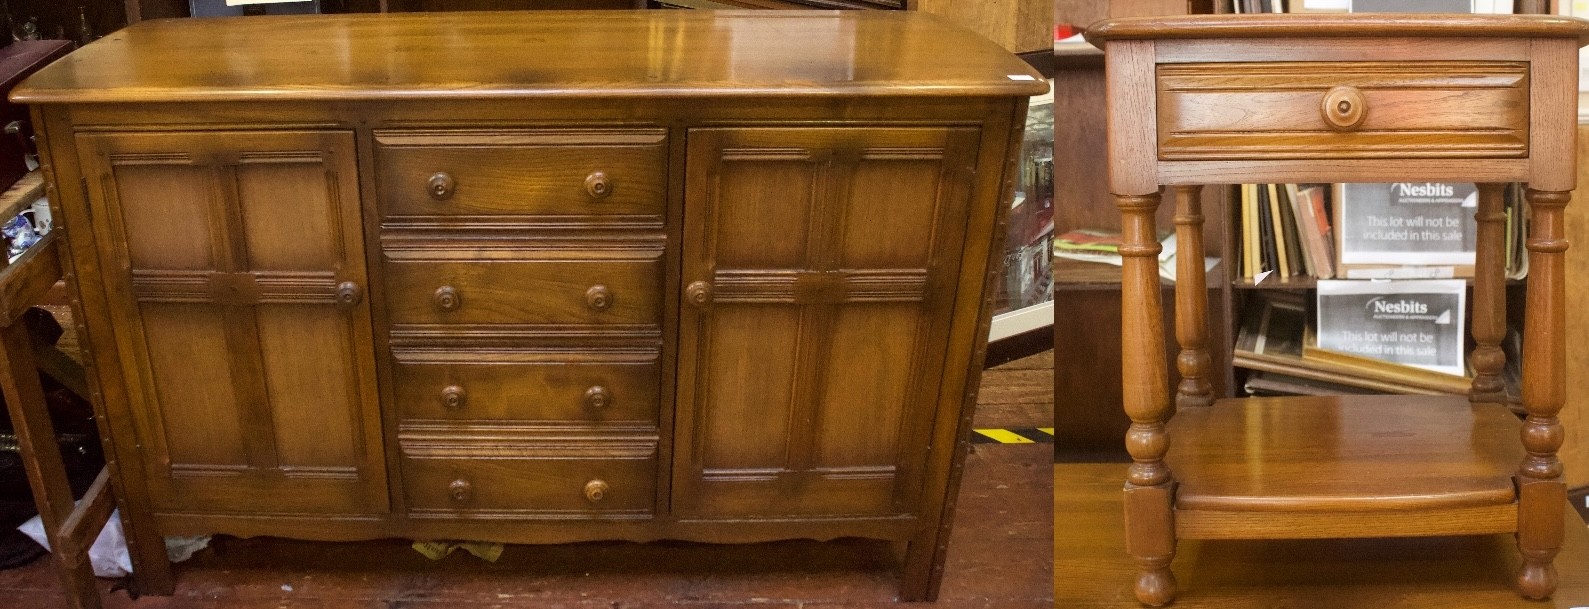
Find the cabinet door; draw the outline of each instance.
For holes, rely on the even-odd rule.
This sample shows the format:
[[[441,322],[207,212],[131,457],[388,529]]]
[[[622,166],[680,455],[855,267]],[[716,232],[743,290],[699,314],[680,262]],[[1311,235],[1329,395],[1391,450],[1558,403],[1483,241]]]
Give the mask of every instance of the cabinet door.
[[[900,515],[913,513],[919,504],[929,429],[937,412],[939,377],[956,283],[978,132],[975,128],[751,128],[697,129],[689,131],[679,384],[673,508],[679,516],[713,518]]]
[[[353,136],[346,131],[277,131],[273,132],[115,133],[79,135],[91,208],[107,269],[116,347],[126,379],[154,507],[159,512],[250,513],[371,513],[388,509],[369,313],[363,294],[366,279]]]

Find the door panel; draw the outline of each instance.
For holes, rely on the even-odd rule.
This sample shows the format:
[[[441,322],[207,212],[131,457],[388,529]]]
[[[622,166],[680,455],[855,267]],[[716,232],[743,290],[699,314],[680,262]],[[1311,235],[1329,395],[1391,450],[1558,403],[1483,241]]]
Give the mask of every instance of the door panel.
[[[207,171],[197,167],[162,165],[129,165],[117,171],[116,184],[121,196],[120,217],[127,233],[135,235],[160,235],[160,239],[136,239],[127,242],[128,260],[136,269],[177,269],[190,270],[215,268],[208,212],[208,195],[213,189]],[[187,218],[184,222],[170,222],[176,218]]]
[[[144,459],[156,511],[234,513],[260,511],[311,513],[374,513],[388,510],[368,304],[362,299],[366,278],[352,133],[340,131],[93,133],[78,136],[93,216],[108,220],[95,228],[107,269],[125,269],[107,278],[119,356],[130,384],[134,422],[148,457]]]
[[[966,175],[971,170],[979,131],[972,128],[693,128],[688,135],[683,285],[673,510],[685,518],[880,516],[910,514],[918,507],[929,427],[936,412],[941,352],[929,347],[944,341],[953,303],[944,293],[957,281],[958,255],[967,215]]]
[[[305,307],[289,305],[262,305],[257,308],[261,359],[275,432],[277,460],[281,468],[337,468],[357,464],[360,438],[355,414],[359,411],[358,393],[347,374],[325,374],[324,370],[352,370],[355,365],[350,356],[355,350],[345,322],[337,310],[327,307]]]
[[[700,410],[702,436],[699,449],[701,465],[710,471],[759,470],[776,472],[785,463],[790,431],[789,413],[793,388],[788,380],[794,376],[794,358],[789,357],[799,343],[797,312],[785,307],[763,306],[742,306],[717,311],[706,342],[705,366],[714,373],[701,379]]]
[[[714,258],[719,264],[733,268],[798,268],[809,245],[809,222],[806,214],[815,196],[816,169],[798,152],[783,152],[785,159],[772,152],[765,155],[769,158],[734,159],[734,177],[719,183],[721,200],[735,202],[710,211],[718,215],[716,225],[736,227],[711,235],[716,240]]]
[[[823,433],[818,439],[813,460],[814,467],[837,471],[847,468],[873,468],[892,463],[896,456],[903,414],[909,410],[910,389],[917,386],[916,371],[921,315],[910,305],[853,305],[836,313],[831,326],[823,331],[830,335],[831,345],[828,360],[822,375],[823,381],[816,421]]]
[[[247,464],[243,448],[243,430],[235,413],[238,408],[231,388],[229,370],[225,367],[194,366],[194,362],[225,362],[228,358],[223,319],[216,310],[200,305],[159,303],[143,307],[143,331],[146,346],[153,403],[162,409],[157,414],[165,424],[160,436],[165,438],[167,458],[172,464],[194,467],[227,467]]]
[[[338,246],[342,239],[339,221],[326,189],[303,187],[326,180],[324,167],[310,163],[239,166],[235,172],[239,199],[249,202],[242,209],[249,269],[258,270],[316,270],[336,267],[343,254]]]
[[[919,268],[929,257],[929,248],[932,243],[937,210],[928,208],[927,202],[938,202],[939,161],[904,159],[863,159],[856,170],[846,208],[841,249],[841,266],[845,268]],[[887,203],[910,202],[900,208]]]

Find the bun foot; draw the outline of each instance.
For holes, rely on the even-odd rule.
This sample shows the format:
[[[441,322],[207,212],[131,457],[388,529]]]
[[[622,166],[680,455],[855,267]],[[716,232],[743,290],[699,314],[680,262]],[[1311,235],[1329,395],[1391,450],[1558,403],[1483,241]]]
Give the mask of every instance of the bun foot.
[[[1175,599],[1177,592],[1177,586],[1175,578],[1172,572],[1168,567],[1150,570],[1140,571],[1136,580],[1135,593],[1138,600],[1145,605],[1155,607],[1166,605],[1170,603]]]
[[[1517,576],[1518,588],[1523,597],[1534,600],[1541,600],[1549,598],[1555,592],[1558,582],[1557,573],[1553,562],[1538,563],[1525,561]],[[1142,581],[1139,577],[1138,588],[1138,597],[1142,596]]]

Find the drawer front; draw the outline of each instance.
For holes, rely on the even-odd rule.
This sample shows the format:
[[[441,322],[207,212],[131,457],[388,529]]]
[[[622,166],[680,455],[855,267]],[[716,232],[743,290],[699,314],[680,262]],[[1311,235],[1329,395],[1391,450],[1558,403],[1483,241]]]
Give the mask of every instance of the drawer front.
[[[382,217],[557,216],[568,222],[629,220],[661,223],[666,197],[666,131],[662,129],[550,129],[546,130],[514,130],[378,131],[376,135],[378,187]]]
[[[608,441],[482,442],[475,444],[405,445],[402,466],[405,495],[411,517],[446,517],[465,514],[534,518],[575,518],[646,517],[654,512],[656,470],[655,439],[632,442]]]
[[[1157,86],[1159,158],[1165,160],[1432,158],[1520,158],[1528,156],[1529,91],[1528,64],[1520,62],[1289,62],[1256,64],[1237,63],[1162,65],[1158,68]]]
[[[641,259],[601,260],[389,260],[384,268],[391,324],[660,324],[663,272],[658,256]]]
[[[657,424],[660,383],[660,369],[657,356],[635,356],[629,361],[605,363],[565,362],[436,364],[396,362],[393,378],[395,397],[403,417],[412,420],[523,421],[601,423],[642,423],[653,427]]]

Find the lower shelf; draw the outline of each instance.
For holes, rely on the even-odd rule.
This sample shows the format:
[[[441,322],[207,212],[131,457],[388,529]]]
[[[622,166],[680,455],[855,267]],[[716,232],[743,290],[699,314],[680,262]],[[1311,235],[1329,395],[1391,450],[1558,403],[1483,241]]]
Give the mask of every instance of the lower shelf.
[[[1170,423],[1171,448],[1167,459],[1178,484],[1175,494],[1177,529],[1198,537],[1234,527],[1245,530],[1225,534],[1253,537],[1308,537],[1305,531],[1319,531],[1318,536],[1393,536],[1505,531],[1516,526],[1516,491],[1512,477],[1523,457],[1517,418],[1503,405],[1470,403],[1462,396],[1310,396],[1304,397],[1227,399],[1206,408],[1182,408]]]

